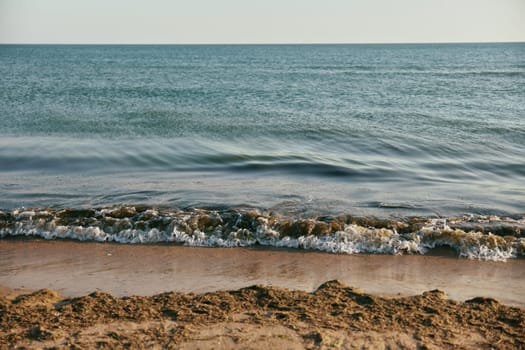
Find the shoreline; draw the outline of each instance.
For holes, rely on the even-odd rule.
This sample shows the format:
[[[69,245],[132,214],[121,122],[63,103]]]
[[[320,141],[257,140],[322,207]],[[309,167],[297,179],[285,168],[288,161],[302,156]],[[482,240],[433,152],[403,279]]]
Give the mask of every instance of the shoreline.
[[[292,349],[335,348],[448,349],[465,348],[522,349],[525,345],[525,308],[521,297],[524,283],[525,259],[507,262],[475,261],[450,257],[450,251],[437,251],[438,256],[342,255],[306,251],[272,250],[237,248],[202,248],[167,245],[132,245],[67,241],[17,240],[0,240],[0,340],[0,347],[57,348],[250,349],[287,348]]]
[[[254,285],[267,285],[311,292],[328,280],[338,280],[347,285],[356,286],[371,294],[385,296],[407,296],[420,294],[426,291],[436,289],[444,290],[451,299],[462,301],[480,296],[494,298],[507,305],[525,308],[525,302],[521,293],[525,288],[525,259],[514,259],[503,262],[470,260],[454,257],[452,250],[435,250],[436,255],[369,255],[363,254],[349,255],[300,250],[244,248],[203,248],[172,245],[134,245],[53,240],[0,240],[0,285],[8,288],[34,290],[45,288],[53,289],[68,297],[76,297],[98,291],[110,293],[118,297],[134,295],[148,296],[169,291],[200,293],[236,289]]]

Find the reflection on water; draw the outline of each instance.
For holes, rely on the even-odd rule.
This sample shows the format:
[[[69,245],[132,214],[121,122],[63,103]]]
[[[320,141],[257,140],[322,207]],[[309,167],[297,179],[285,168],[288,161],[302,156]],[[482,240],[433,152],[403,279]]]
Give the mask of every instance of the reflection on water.
[[[482,262],[445,257],[366,255],[351,256],[304,252],[295,252],[274,250],[222,249],[193,248],[172,246],[131,246],[68,242],[10,241],[0,240],[0,247],[5,254],[0,268],[1,284],[13,288],[54,288],[68,295],[82,295],[98,289],[120,295],[138,294],[149,295],[171,290],[187,292],[201,292],[240,288],[255,284],[264,284],[311,291],[328,280],[337,279],[348,285],[359,287],[370,293],[411,295],[438,288],[446,291],[450,298],[462,300],[478,296],[493,297],[505,303],[525,307],[522,296],[525,280],[525,260],[513,260],[506,263]]]

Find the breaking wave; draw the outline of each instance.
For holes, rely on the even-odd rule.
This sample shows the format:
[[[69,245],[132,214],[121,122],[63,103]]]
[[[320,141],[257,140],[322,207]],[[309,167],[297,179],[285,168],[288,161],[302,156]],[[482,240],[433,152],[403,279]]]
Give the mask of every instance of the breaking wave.
[[[7,212],[0,212],[0,238],[20,236],[50,239],[70,239],[83,241],[112,242],[131,244],[164,243],[184,244],[189,246],[236,247],[261,246],[316,250],[334,253],[354,254],[361,253],[386,254],[424,254],[433,248],[444,247],[453,248],[461,258],[500,261],[525,255],[525,216],[506,217],[474,215],[450,218],[436,218],[413,217],[396,220],[347,215],[306,218],[287,217],[276,213],[254,209],[230,209],[224,210],[159,208],[142,206],[118,206],[92,209],[19,209]]]

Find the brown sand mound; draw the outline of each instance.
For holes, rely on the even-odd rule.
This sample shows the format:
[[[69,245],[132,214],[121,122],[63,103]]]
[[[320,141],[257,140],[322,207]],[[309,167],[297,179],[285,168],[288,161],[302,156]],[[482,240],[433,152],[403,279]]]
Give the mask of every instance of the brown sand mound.
[[[461,303],[447,299],[444,293],[437,290],[410,297],[390,299],[365,294],[359,290],[345,286],[334,280],[322,285],[313,293],[270,287],[254,286],[234,291],[223,291],[203,294],[165,293],[150,297],[131,297],[117,298],[105,293],[94,293],[80,298],[62,299],[53,291],[43,290],[14,297],[0,297],[0,348],[16,347],[70,349],[93,348],[180,348],[186,349],[275,348],[408,348],[431,349],[464,348],[525,349],[525,310],[505,306],[490,298],[477,298]]]

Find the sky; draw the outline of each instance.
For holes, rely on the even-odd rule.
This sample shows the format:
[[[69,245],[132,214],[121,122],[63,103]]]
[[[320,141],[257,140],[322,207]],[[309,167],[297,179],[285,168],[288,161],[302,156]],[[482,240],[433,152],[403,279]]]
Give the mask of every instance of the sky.
[[[0,43],[120,43],[124,44],[165,43],[181,44],[190,43],[377,43],[448,42],[496,42],[525,41],[525,0],[256,0],[37,0],[0,0]]]

